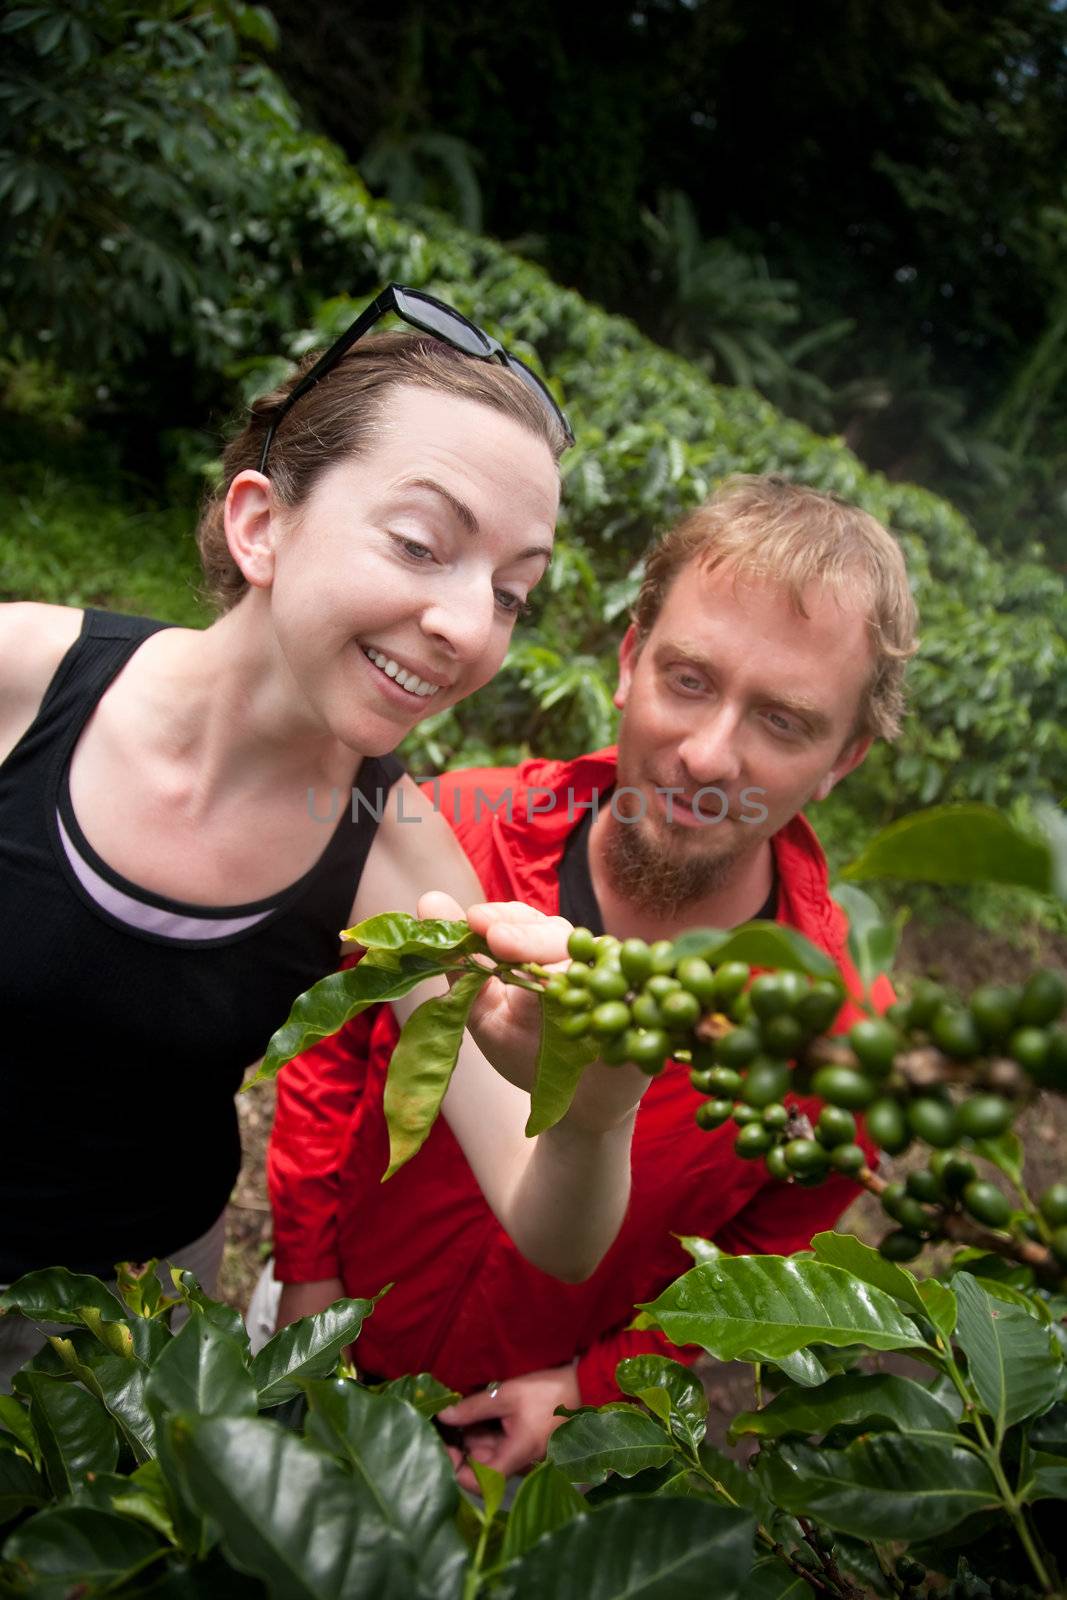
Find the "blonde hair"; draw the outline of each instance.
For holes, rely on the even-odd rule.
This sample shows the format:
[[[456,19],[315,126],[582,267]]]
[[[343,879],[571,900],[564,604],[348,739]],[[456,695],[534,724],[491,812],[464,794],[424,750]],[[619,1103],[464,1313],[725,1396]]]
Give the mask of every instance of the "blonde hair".
[[[905,709],[904,678],[907,662],[917,649],[917,614],[900,545],[872,515],[835,497],[775,476],[736,475],[659,540],[646,559],[643,581],[632,614],[640,645],[647,639],[676,577],[693,560],[707,573],[728,565],[737,577],[771,582],[783,586],[796,612],[805,617],[803,594],[812,585],[825,586],[841,601],[865,606],[875,663],[864,689],[849,741],[869,735],[890,740],[898,734]]]
[[[475,401],[507,416],[542,440],[557,463],[566,446],[562,427],[524,381],[498,363],[476,360],[425,334],[386,332],[361,341],[319,382],[302,396],[283,420],[271,444],[267,471],[279,503],[296,511],[306,502],[323,472],[337,461],[365,453],[374,443],[375,431],[390,393],[399,386],[408,385]],[[280,387],[252,402],[247,423],[224,449],[222,483],[204,504],[196,533],[207,593],[222,612],[232,608],[248,587],[229,551],[224,529],[224,507],[230,485],[241,471],[258,469],[264,437],[274,412],[318,357],[312,352]]]

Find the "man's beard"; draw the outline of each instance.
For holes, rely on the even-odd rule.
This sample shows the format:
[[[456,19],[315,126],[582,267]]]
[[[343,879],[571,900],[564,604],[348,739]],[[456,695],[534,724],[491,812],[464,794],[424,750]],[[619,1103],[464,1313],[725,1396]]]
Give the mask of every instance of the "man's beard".
[[[643,820],[620,821],[612,812],[604,835],[602,863],[613,891],[636,910],[671,916],[729,882],[744,852],[736,848],[715,854],[692,851],[674,851],[659,841]]]

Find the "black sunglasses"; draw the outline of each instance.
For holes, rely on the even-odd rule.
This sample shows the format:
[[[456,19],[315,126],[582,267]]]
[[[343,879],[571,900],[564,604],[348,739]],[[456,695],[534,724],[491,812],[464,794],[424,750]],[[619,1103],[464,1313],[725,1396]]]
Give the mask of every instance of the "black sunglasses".
[[[265,472],[268,453],[277,429],[294,404],[327,374],[355,344],[381,319],[391,312],[410,325],[443,341],[464,354],[480,360],[496,361],[517,375],[537,397],[561,426],[568,448],[575,442],[567,417],[537,374],[518,358],[509,354],[499,342],[453,308],[425,293],[396,284],[390,284],[368,305],[355,321],[309,370],[279,406],[268,426],[261,453],[259,471]]]

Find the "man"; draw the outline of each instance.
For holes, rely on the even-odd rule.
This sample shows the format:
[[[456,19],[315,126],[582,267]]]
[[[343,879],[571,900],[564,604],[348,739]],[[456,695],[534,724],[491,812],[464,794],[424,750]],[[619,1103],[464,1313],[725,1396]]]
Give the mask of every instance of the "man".
[[[845,955],[846,920],[828,896],[825,860],[801,807],[824,796],[864,759],[874,737],[892,738],[900,725],[903,669],[915,646],[915,614],[899,547],[873,518],[826,496],[773,479],[734,479],[655,547],[619,655],[619,747],[565,762],[531,760],[516,769],[451,773],[433,789],[490,897],[520,899],[598,931],[652,941],[698,926],[727,927],[765,916],[797,928],[835,958],[855,995],[860,985]],[[443,1417],[464,1432],[463,1449],[509,1474],[543,1456],[557,1405],[600,1404],[615,1397],[614,1368],[622,1357],[650,1351],[692,1360],[655,1333],[627,1331],[636,1301],[652,1299],[690,1264],[676,1236],[698,1233],[732,1252],[791,1253],[837,1219],[856,1189],[837,1175],[815,1189],[779,1184],[757,1163],[734,1157],[732,1125],[704,1133],[693,1122],[699,1100],[682,1065],[669,1063],[642,1101],[633,1144],[633,1197],[622,1231],[601,1267],[584,1284],[561,1286],[524,1262],[493,1218],[446,1124],[440,1119],[420,1153],[383,1187],[388,1145],[380,1096],[397,1025],[387,1010],[361,1018],[284,1071],[269,1163],[283,1322],[347,1294],[370,1295],[395,1282],[364,1327],[355,1356],[368,1375],[428,1371],[468,1395]],[[848,1027],[858,1014],[850,1004],[837,1023]]]

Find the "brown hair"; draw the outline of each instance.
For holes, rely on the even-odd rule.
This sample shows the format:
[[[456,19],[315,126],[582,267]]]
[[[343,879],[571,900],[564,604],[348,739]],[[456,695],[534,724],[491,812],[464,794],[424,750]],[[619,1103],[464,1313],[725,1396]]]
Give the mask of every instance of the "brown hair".
[[[736,576],[783,585],[795,610],[804,617],[803,594],[811,584],[825,585],[841,600],[865,603],[875,659],[848,742],[867,735],[891,739],[898,733],[905,706],[903,683],[906,664],[917,648],[917,616],[899,543],[872,515],[838,498],[773,476],[736,475],[659,540],[647,557],[643,580],[632,613],[640,645],[646,641],[676,576],[694,559],[706,573],[728,564]]]
[[[543,440],[557,463],[566,445],[562,427],[524,381],[499,364],[474,359],[427,335],[388,331],[359,342],[326,376],[296,402],[271,442],[268,470],[274,494],[284,506],[296,509],[305,503],[322,473],[336,462],[371,448],[387,397],[402,384],[476,401],[512,419]],[[318,357],[312,352],[282,385],[252,402],[246,426],[224,448],[222,482],[203,506],[196,534],[208,595],[222,611],[232,608],[248,587],[228,548],[224,526],[225,499],[232,481],[243,469],[257,470],[265,433],[275,410]]]

